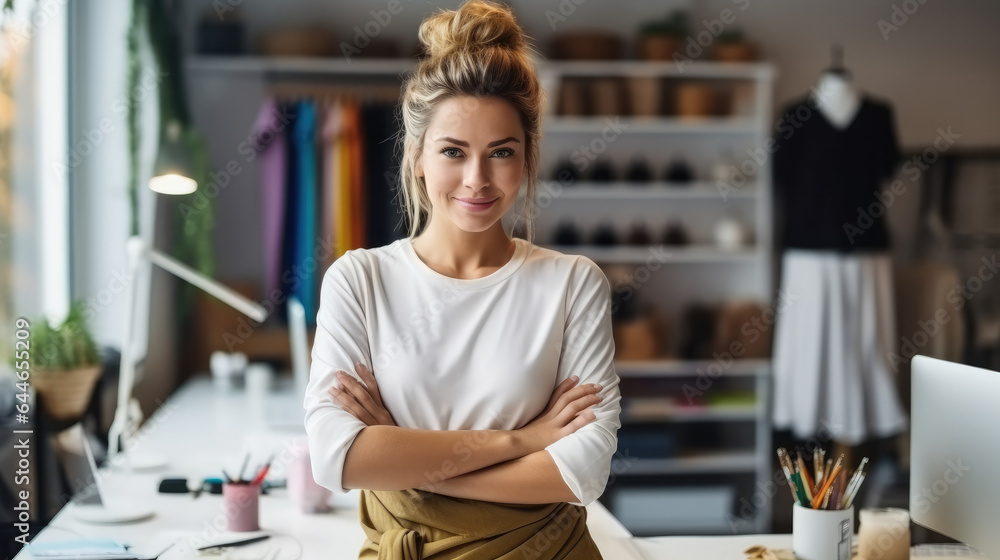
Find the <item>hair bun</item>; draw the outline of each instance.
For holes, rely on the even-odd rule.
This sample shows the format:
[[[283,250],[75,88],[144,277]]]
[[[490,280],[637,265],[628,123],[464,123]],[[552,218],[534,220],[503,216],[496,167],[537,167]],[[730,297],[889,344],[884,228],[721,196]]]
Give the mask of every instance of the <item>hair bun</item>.
[[[423,21],[419,29],[418,37],[423,49],[424,56],[431,58],[441,58],[455,52],[466,51],[472,52],[490,48],[522,49],[524,45],[523,33],[509,7],[505,5],[481,0],[470,0],[455,10],[444,10],[430,16]]]

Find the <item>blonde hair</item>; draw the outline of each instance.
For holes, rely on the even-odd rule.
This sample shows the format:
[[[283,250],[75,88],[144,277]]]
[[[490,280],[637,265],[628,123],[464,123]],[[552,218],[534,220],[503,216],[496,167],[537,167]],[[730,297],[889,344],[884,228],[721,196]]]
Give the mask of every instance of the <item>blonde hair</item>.
[[[541,135],[541,116],[544,96],[525,36],[508,6],[484,0],[470,0],[455,10],[441,10],[426,18],[420,25],[418,36],[423,52],[414,72],[404,81],[400,110],[402,130],[401,192],[411,238],[419,234],[429,222],[432,210],[424,179],[416,175],[417,160],[421,156],[426,131],[439,105],[449,98],[470,97],[475,101],[490,97],[501,98],[511,103],[520,115],[525,137],[524,145],[526,188],[525,204],[521,214],[528,240],[533,238],[533,217]]]

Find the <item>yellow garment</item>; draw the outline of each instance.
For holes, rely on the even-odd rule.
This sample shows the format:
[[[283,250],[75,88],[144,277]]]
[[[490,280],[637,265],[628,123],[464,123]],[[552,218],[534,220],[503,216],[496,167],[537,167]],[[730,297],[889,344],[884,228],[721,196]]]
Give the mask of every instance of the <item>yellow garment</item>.
[[[547,504],[508,504],[452,497],[416,489],[398,491],[361,490],[359,516],[366,538],[359,555],[359,560],[521,560],[528,558],[539,560],[603,560],[601,555],[588,530],[586,508],[563,502]]]
[[[353,249],[351,203],[349,149],[347,138],[342,132],[337,141],[334,149],[336,161],[335,168],[337,175],[337,194],[335,231],[336,231],[335,239],[336,257],[338,258],[349,250]],[[346,104],[342,109],[346,118],[347,109]]]

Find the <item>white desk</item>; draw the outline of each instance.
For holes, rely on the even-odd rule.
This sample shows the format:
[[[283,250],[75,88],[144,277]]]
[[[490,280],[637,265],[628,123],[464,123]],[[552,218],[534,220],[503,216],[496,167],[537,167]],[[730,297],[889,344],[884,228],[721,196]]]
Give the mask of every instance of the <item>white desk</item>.
[[[193,480],[208,476],[219,477],[221,468],[237,469],[246,449],[276,449],[305,431],[299,424],[276,428],[268,426],[269,408],[301,411],[301,403],[284,382],[283,389],[265,399],[253,398],[240,389],[226,392],[216,389],[207,378],[197,378],[186,384],[151,417],[144,427],[141,449],[163,454],[171,463],[164,469],[146,473],[132,473],[119,469],[109,473],[104,484],[105,491],[113,496],[129,496],[149,504],[156,513],[154,517],[139,523],[110,526],[90,525],[79,522],[72,515],[73,503],[60,511],[49,526],[36,537],[37,542],[68,539],[78,536],[113,538],[137,547],[176,537],[166,532],[186,531],[191,537],[211,531],[213,524],[223,516],[221,495],[203,494],[197,499],[181,494],[158,494],[158,482],[165,477],[187,477]],[[301,559],[355,560],[365,537],[357,519],[358,492],[334,496],[335,511],[329,514],[309,515],[300,513],[287,498],[285,490],[272,490],[260,500],[260,526],[269,533],[293,536],[302,546]],[[609,560],[644,559],[635,549],[630,533],[597,501],[587,507],[589,529],[604,557]],[[298,556],[298,548],[290,538],[280,537],[251,546],[258,547],[286,545],[278,560],[292,560]],[[268,477],[284,478],[284,467],[277,458]],[[172,550],[163,555],[162,560],[183,558]],[[16,558],[26,560],[31,556],[23,551]]]

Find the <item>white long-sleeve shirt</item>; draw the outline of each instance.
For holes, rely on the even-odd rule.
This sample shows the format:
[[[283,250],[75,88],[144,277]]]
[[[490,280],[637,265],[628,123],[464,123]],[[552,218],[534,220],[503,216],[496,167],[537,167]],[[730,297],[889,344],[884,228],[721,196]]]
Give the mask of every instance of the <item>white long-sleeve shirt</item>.
[[[570,503],[584,506],[596,500],[605,489],[616,448],[620,410],[619,378],[613,366],[614,345],[611,326],[610,284],[600,268],[587,257],[563,254],[514,237],[516,248],[510,261],[492,274],[479,279],[455,279],[436,272],[419,259],[408,237],[382,247],[347,251],[328,268],[323,279],[310,376],[304,400],[305,419],[314,476],[319,484],[343,494],[342,475],[346,453],[365,424],[337,404],[326,391],[334,384],[337,369],[360,379],[353,365],[358,360],[373,370],[385,406],[400,427],[439,430],[520,429],[544,410],[557,384],[576,374],[580,385],[599,382],[604,400],[591,407],[598,419],[545,448],[578,501]]]

